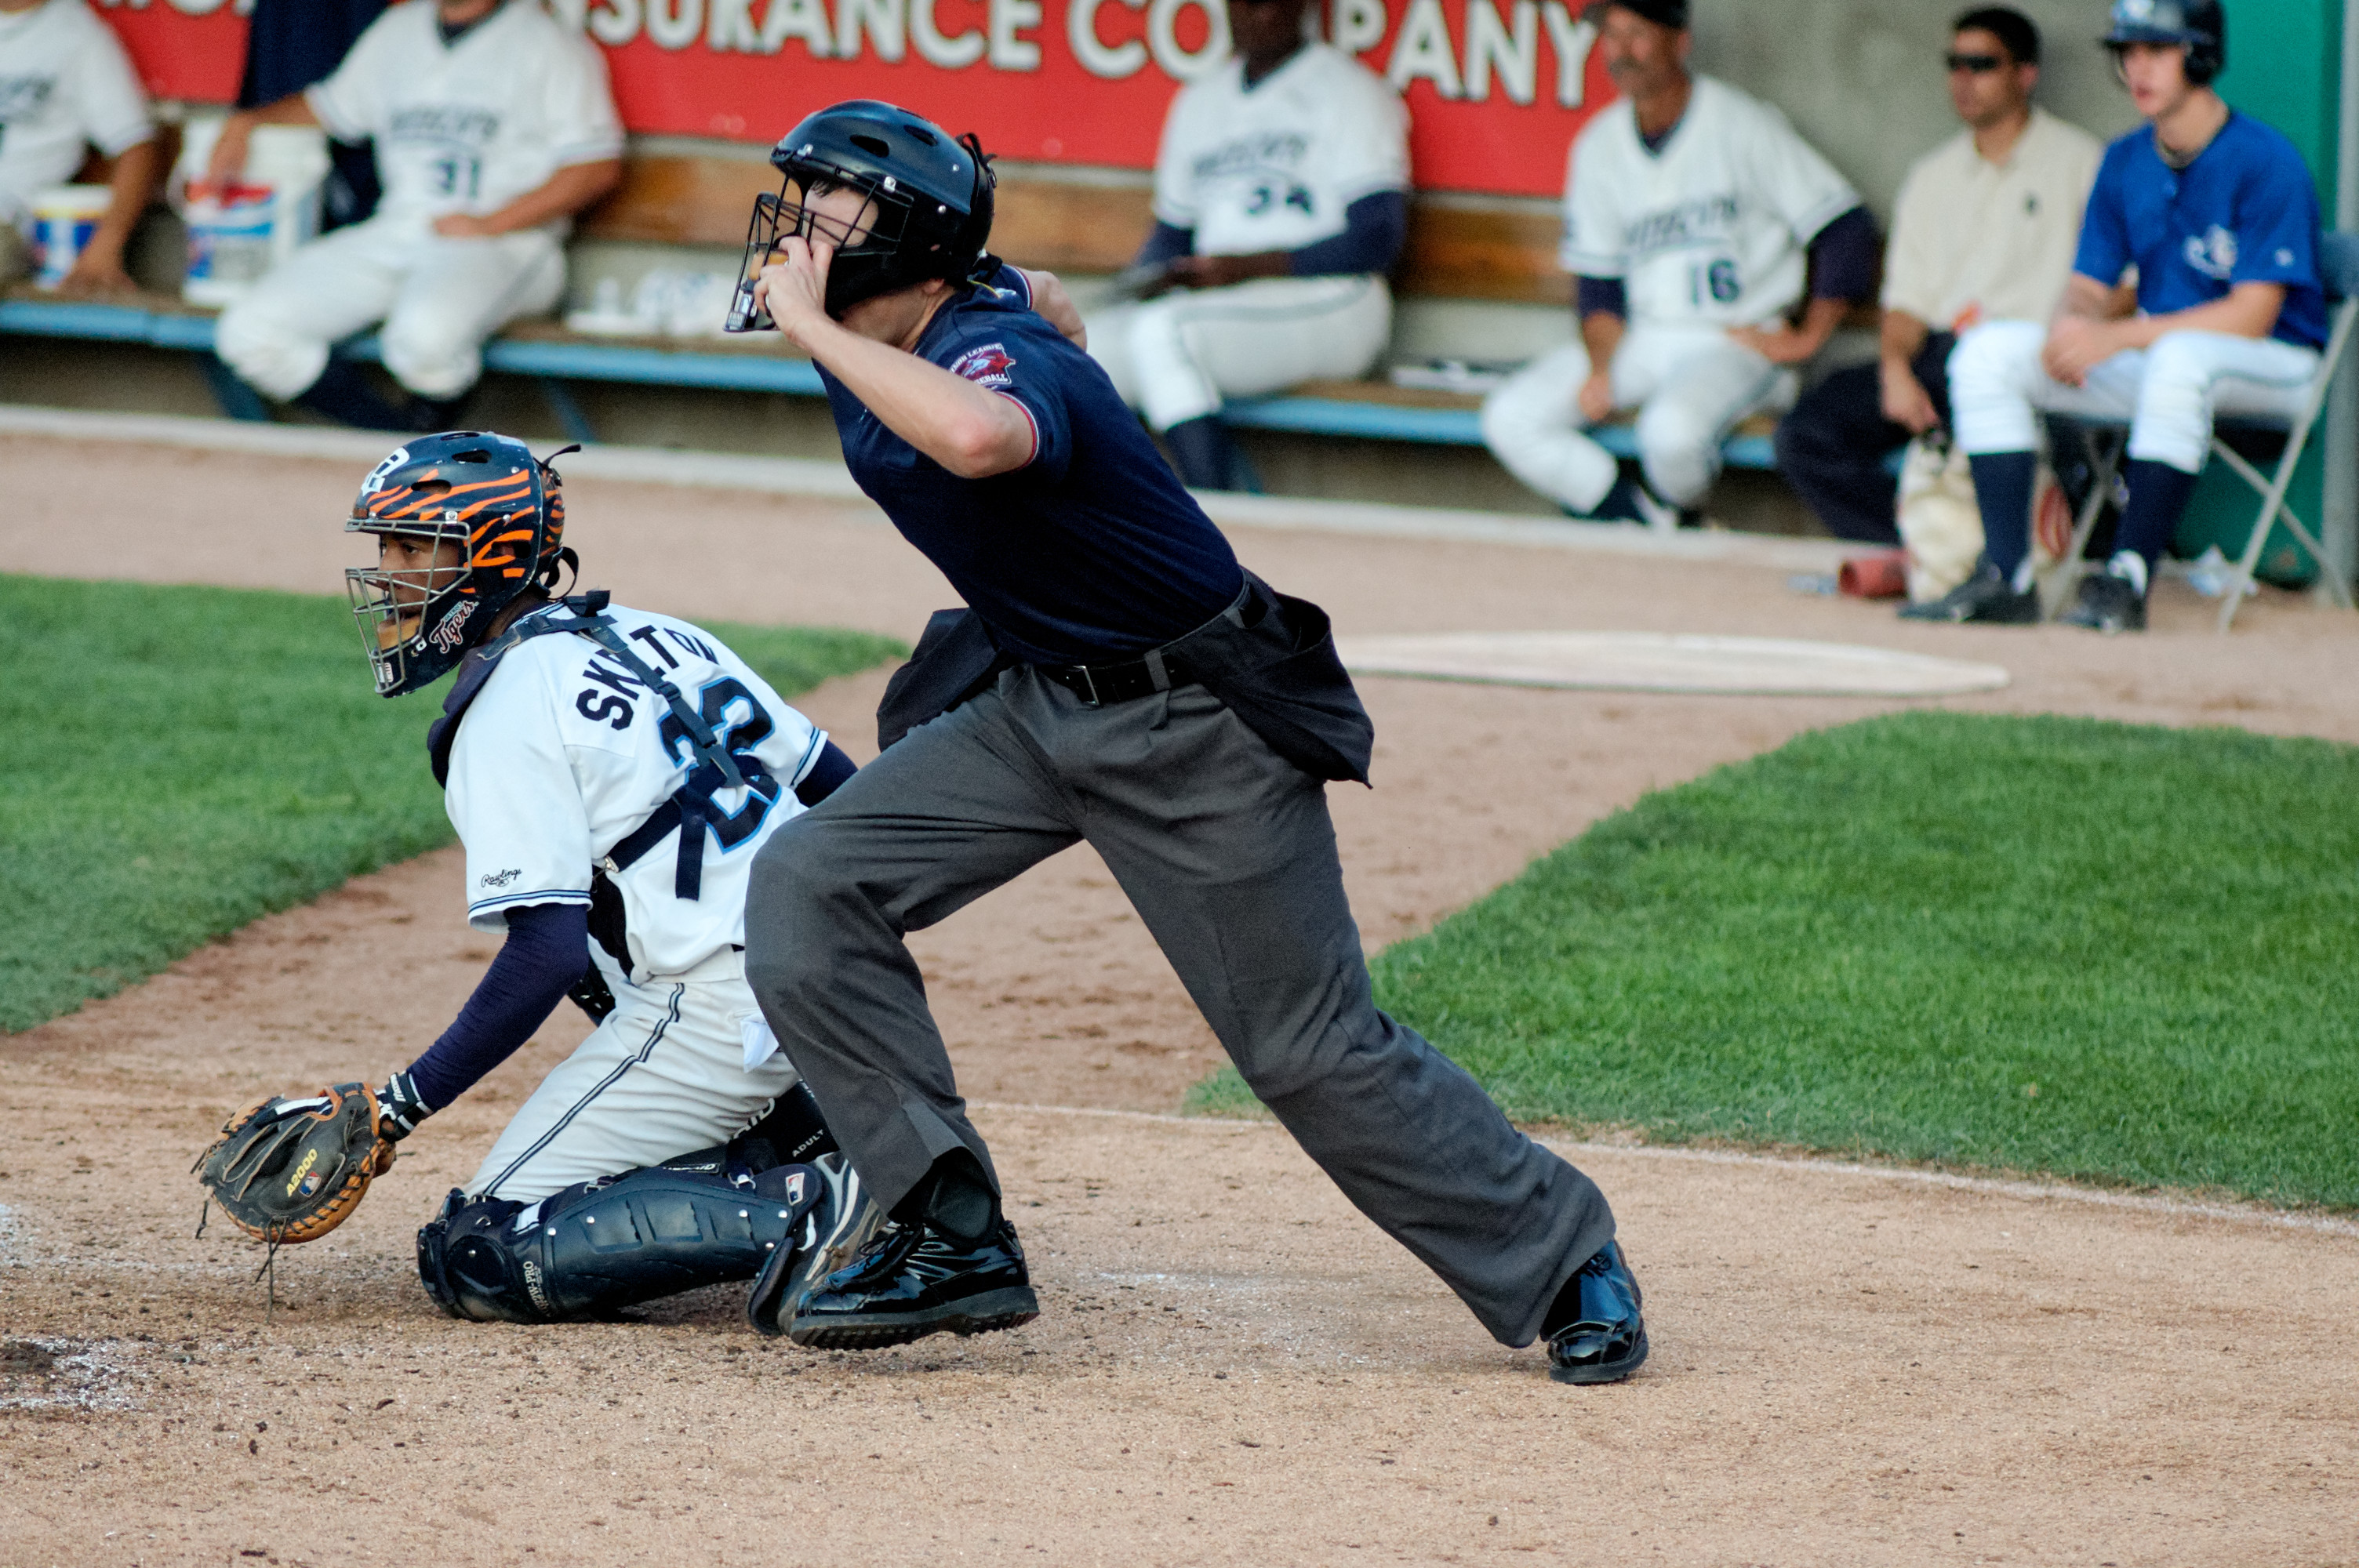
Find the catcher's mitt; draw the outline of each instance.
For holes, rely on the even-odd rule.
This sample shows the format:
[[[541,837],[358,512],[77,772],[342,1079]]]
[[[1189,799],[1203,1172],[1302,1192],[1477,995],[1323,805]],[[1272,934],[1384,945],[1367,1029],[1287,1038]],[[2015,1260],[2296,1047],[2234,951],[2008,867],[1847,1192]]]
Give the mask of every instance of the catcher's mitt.
[[[396,1154],[381,1123],[377,1098],[366,1086],[351,1082],[303,1098],[273,1097],[234,1116],[197,1164],[199,1179],[232,1222],[251,1235],[277,1245],[307,1242],[330,1232],[353,1211],[374,1177],[388,1171]]]

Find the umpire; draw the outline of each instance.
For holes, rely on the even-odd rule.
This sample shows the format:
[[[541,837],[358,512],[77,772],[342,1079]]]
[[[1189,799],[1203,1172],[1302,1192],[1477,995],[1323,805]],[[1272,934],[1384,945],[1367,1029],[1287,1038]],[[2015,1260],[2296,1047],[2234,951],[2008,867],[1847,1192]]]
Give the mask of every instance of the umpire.
[[[746,922],[747,973],[766,1016],[889,1221],[869,1246],[803,1295],[756,1309],[756,1326],[817,1347],[864,1347],[1020,1325],[1038,1311],[984,1142],[969,1119],[905,938],[1080,839],[1102,854],[1249,1085],[1358,1207],[1440,1275],[1502,1343],[1548,1338],[1552,1378],[1575,1384],[1620,1380],[1647,1357],[1638,1291],[1615,1246],[1608,1205],[1591,1180],[1515,1130],[1469,1075],[1375,1007],[1325,805],[1324,780],[1365,780],[1373,733],[1316,607],[1278,594],[1242,568],[1080,343],[1081,321],[1052,276],[1027,275],[987,255],[993,181],[980,146],[887,104],[853,101],[810,116],[777,146],[783,193],[757,200],[738,324],[773,322],[821,368],[851,473],[972,607],[938,615],[884,699],[880,758],[765,845],[753,871]]]

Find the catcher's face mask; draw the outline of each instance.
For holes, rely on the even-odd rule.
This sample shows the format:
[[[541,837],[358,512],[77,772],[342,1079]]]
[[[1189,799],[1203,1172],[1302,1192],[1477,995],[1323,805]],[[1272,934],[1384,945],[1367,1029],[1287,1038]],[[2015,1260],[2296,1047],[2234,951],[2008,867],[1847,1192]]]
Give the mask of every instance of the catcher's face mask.
[[[344,525],[348,533],[371,535],[376,564],[347,570],[347,588],[373,666],[376,690],[388,697],[423,688],[451,669],[485,634],[505,608],[537,586],[546,588],[572,557],[562,546],[562,492],[554,470],[511,438],[487,432],[451,432],[415,439],[388,456],[368,476]]]
[[[816,170],[799,178],[789,174],[779,193],[756,196],[738,288],[745,327],[736,327],[737,314],[731,319],[734,330],[764,330],[773,325],[766,310],[752,305],[752,286],[788,236],[822,242],[833,247],[823,304],[830,318],[839,319],[855,304],[917,281],[903,243],[912,206],[908,193],[896,189],[893,179],[833,182]]]
[[[462,600],[460,590],[470,577],[466,560],[468,529],[456,522],[441,531],[376,534],[377,563],[374,568],[351,568],[346,574],[348,593],[372,661],[379,691],[409,689],[407,654],[410,643],[419,643],[430,617],[438,628]],[[444,639],[457,643],[463,626]]]

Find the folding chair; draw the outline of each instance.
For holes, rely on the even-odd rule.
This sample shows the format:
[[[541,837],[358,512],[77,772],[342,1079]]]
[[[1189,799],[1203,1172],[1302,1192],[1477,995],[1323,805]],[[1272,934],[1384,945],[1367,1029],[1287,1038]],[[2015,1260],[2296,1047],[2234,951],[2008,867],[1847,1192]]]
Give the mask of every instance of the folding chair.
[[[2332,306],[2329,339],[2296,415],[2285,422],[2237,419],[2237,427],[2283,430],[2288,439],[2272,473],[2266,473],[2213,433],[2210,451],[2263,497],[2261,510],[2226,592],[2219,619],[2219,631],[2227,633],[2243,600],[2251,590],[2259,559],[2276,524],[2281,521],[2316,562],[2328,592],[2340,608],[2354,609],[2350,586],[2336,574],[2319,538],[2287,503],[2286,495],[2359,322],[2359,234],[2332,231],[2322,235],[2319,260],[2324,290]],[[2049,617],[2061,612],[2085,567],[2082,557],[2114,482],[2126,439],[2093,442],[2096,480],[2078,518],[2071,547],[2045,583]]]

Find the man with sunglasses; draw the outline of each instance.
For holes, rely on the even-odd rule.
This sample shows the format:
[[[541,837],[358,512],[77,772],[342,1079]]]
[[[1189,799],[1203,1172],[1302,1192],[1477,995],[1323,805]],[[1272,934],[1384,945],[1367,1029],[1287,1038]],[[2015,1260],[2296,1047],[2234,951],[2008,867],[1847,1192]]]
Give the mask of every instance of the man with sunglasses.
[[[1223,11],[1234,58],[1181,88],[1167,115],[1156,167],[1155,224],[1129,274],[1137,299],[1090,319],[1089,346],[1125,398],[1162,437],[1183,479],[1196,489],[1259,490],[1252,467],[1217,416],[1225,398],[1266,394],[1314,378],[1359,378],[1374,364],[1390,336],[1390,297],[1386,279],[1407,235],[1408,116],[1396,90],[1349,55],[1304,33],[1310,0],[1228,0]]]
[[[1985,535],[1985,558],[1976,575],[1942,600],[1903,611],[1916,619],[2029,623],[2039,616],[2028,547],[2038,410],[2131,421],[2125,471],[2128,497],[2106,570],[2085,577],[2066,622],[2106,633],[2144,630],[2150,578],[2186,507],[2208,456],[2214,413],[2289,416],[2317,370],[2328,317],[2318,270],[2319,204],[2299,149],[2282,134],[2231,109],[2210,85],[2226,61],[2225,19],[2217,0],[2116,0],[2104,41],[2146,124],[2108,146],[2091,196],[2065,299],[2050,321],[1993,321],[1963,336],[1949,367],[1957,439],[1970,458]],[[2115,289],[2136,269],[2136,312],[2116,307]]]
[[[2009,7],[1968,10],[1956,19],[1946,61],[1950,98],[1964,129],[1912,166],[1899,191],[1886,259],[1878,360],[1831,374],[1801,398],[1776,433],[1779,471],[1832,534],[1845,539],[1895,544],[1896,481],[1885,460],[1903,441],[1950,424],[1947,362],[1960,331],[1984,319],[2046,319],[2064,290],[2086,198],[2103,150],[2095,137],[2031,103],[2039,75],[2040,37],[2032,21]]]

